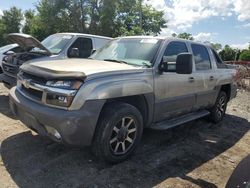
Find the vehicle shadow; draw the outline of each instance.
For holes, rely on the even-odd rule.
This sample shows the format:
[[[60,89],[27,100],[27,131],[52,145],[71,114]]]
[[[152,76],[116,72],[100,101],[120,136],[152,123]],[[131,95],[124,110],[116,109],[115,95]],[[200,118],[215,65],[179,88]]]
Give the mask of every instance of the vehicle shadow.
[[[11,109],[9,107],[9,97],[6,95],[0,95],[0,113],[12,119],[16,119],[16,118],[11,111]]]
[[[18,187],[47,187],[45,188],[54,187],[151,187],[160,183],[169,178],[179,177],[184,180],[201,187],[217,187],[213,183],[200,179],[194,179],[187,174],[203,164],[221,154],[234,145],[249,131],[250,127],[249,122],[245,119],[231,115],[226,115],[224,121],[218,124],[212,124],[203,119],[197,120],[168,131],[159,131],[145,130],[141,144],[135,154],[128,160],[122,163],[114,165],[106,164],[97,160],[91,153],[88,147],[83,149],[71,148],[55,143],[49,141],[39,136],[30,134],[32,132],[24,132],[10,137],[3,141],[1,145],[1,157],[6,168],[12,178]]]

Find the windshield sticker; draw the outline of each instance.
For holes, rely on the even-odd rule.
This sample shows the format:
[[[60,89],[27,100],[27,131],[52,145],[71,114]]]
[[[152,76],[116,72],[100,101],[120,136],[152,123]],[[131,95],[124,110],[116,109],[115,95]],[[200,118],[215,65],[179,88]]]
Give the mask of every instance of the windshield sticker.
[[[156,39],[143,39],[139,42],[142,43],[146,43],[155,44],[159,41]]]
[[[64,39],[71,39],[73,37],[69,35],[61,37]]]

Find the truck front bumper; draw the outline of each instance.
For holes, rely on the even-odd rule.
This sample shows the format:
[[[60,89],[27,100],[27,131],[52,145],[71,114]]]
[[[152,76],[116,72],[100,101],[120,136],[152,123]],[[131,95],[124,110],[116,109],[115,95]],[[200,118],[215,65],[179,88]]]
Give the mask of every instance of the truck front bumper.
[[[46,136],[56,141],[76,146],[82,146],[91,145],[99,115],[104,104],[106,100],[98,100],[86,101],[82,108],[78,110],[66,110],[58,109],[46,106],[32,101],[28,99],[18,92],[15,87],[10,90],[9,99],[10,97],[10,107],[13,113],[29,128],[41,135]]]

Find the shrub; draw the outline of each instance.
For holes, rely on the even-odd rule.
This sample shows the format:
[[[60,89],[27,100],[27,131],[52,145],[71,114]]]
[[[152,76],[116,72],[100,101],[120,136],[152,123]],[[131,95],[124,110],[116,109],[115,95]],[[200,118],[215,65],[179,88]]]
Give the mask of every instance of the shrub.
[[[250,61],[250,50],[246,50],[242,52],[240,56],[240,60],[245,61]]]

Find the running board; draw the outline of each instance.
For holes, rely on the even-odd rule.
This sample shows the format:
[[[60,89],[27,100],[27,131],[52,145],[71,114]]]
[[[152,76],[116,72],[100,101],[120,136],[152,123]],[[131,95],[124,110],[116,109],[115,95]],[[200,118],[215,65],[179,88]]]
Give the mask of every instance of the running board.
[[[188,122],[202,117],[206,116],[210,114],[210,112],[206,110],[202,110],[202,111],[195,112],[184,115],[170,120],[166,120],[155,124],[150,127],[151,129],[160,130],[166,130],[177,126]]]

